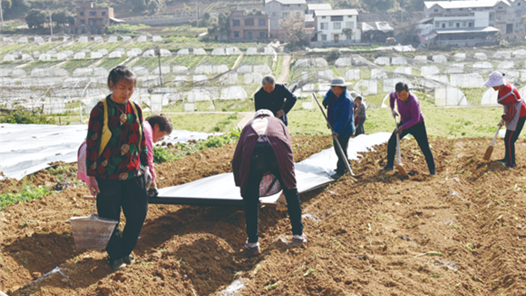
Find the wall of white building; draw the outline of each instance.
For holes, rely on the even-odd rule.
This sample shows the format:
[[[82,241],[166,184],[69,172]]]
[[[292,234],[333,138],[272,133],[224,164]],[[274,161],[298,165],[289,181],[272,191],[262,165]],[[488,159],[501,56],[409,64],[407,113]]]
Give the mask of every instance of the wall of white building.
[[[336,39],[341,40],[347,40],[360,41],[361,37],[360,30],[357,30],[357,18],[355,14],[351,16],[343,16],[343,20],[331,21],[331,16],[316,16],[316,31],[318,31],[317,38],[318,42],[332,42]],[[348,27],[352,28],[353,32],[353,36],[349,39],[342,31],[343,29]],[[338,38],[334,37],[338,36]]]

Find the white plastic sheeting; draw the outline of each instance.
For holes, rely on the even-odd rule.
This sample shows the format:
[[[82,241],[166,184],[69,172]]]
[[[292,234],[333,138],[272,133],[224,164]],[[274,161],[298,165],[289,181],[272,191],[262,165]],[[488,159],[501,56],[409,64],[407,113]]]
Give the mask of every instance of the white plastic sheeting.
[[[351,66],[352,64],[352,58],[350,57],[345,57],[341,58],[338,58],[335,62],[335,66],[338,67],[342,67]]]
[[[155,51],[152,49],[151,49],[144,51],[144,53],[142,55],[142,57],[154,57],[155,55]]]
[[[244,74],[244,84],[260,84],[262,80],[263,76],[261,73],[254,72],[252,73],[248,73]]]
[[[443,55],[433,55],[432,58],[434,62],[439,63],[447,63],[447,58]]]
[[[147,41],[147,37],[145,36],[139,36],[137,40],[137,42],[146,42]]]
[[[499,63],[497,67],[497,69],[513,69],[514,67],[514,62],[512,61],[504,61],[500,63]]]
[[[437,66],[431,65],[433,66],[425,66],[421,67],[421,76],[426,76],[430,75],[439,74],[440,72]]]
[[[371,69],[371,79],[380,79],[387,78],[387,72],[385,70],[381,69],[380,69],[375,68]]]
[[[78,42],[81,43],[87,43],[88,41],[88,37],[86,36],[81,36],[80,38],[79,36]]]
[[[485,53],[477,52],[479,53],[475,53],[473,57],[478,60],[487,60],[487,55]]]
[[[409,79],[402,77],[398,77],[400,78],[394,78],[384,79],[383,82],[383,92],[387,92],[390,93],[394,91],[395,91],[395,86],[398,82],[402,82],[407,84],[410,89],[413,88],[413,85]]]
[[[225,55],[225,49],[220,47],[216,48],[214,48],[211,53],[211,55]]]
[[[159,195],[160,199],[178,198],[199,199],[203,200],[232,201],[230,202],[242,201],[239,188],[235,186],[233,173],[226,173],[205,178],[181,185],[159,189]],[[333,148],[329,148],[317,153],[302,161],[295,164],[295,174],[297,182],[297,188],[299,193],[303,193],[326,185],[335,181],[329,176],[334,173],[333,168],[336,166],[337,158]],[[349,159],[358,159],[358,153],[368,152],[376,145],[386,143],[391,135],[390,133],[377,133],[370,135],[361,135],[355,138],[350,139],[348,149],[348,155]],[[274,195],[260,198],[262,205],[275,205],[280,193]]]
[[[162,37],[160,36],[153,36],[152,38],[152,42],[160,42],[162,41]]]
[[[468,74],[451,74],[450,77],[450,83],[455,86],[459,87],[468,88],[472,88],[483,87],[484,79],[479,73],[470,73]]]
[[[480,71],[484,73],[490,72],[493,71],[493,65],[489,62],[475,62],[473,65],[473,69]]]
[[[234,55],[241,54],[241,50],[240,52],[239,48],[235,47],[230,47],[225,49],[225,54],[228,55]]]
[[[398,73],[403,74],[412,75],[412,68],[410,67],[397,67],[394,71],[394,73]]]
[[[458,63],[454,63],[456,64],[449,65],[444,71],[445,74],[459,74],[464,73],[464,64]]]
[[[118,37],[116,36],[111,36],[108,38],[108,42],[111,43],[116,43],[118,41]]]
[[[345,73],[344,78],[349,81],[354,80],[359,80],[360,78],[360,69],[350,69]]]
[[[119,51],[114,51],[109,54],[109,58],[120,58],[122,57],[122,53]]]
[[[121,36],[122,40],[125,41],[130,41],[132,39],[131,36]]]
[[[257,47],[249,47],[246,51],[246,55],[256,55],[257,53]]]
[[[254,65],[253,67],[253,71],[256,72],[263,74],[267,74],[271,73],[271,71],[270,67],[266,64],[261,64],[259,65]]]
[[[179,51],[178,49],[177,55],[189,55],[189,49],[180,49]]]
[[[224,100],[241,99],[246,99],[248,96],[246,91],[240,86],[228,86],[221,89],[221,95],[220,99]]]
[[[86,58],[86,54],[83,52],[78,52],[80,53],[76,53],[73,58],[73,59],[77,60],[80,59],[84,59]]]
[[[173,68],[172,72],[177,74],[181,74],[188,73],[189,71],[187,67],[178,65],[174,65],[176,66],[173,66]]]
[[[375,94],[377,94],[378,90],[378,84],[376,79],[372,79],[368,80],[359,80],[353,88],[364,95]]]
[[[507,51],[499,51],[495,52],[493,56],[494,58],[507,59],[511,59],[511,52]]]
[[[20,43],[28,43],[28,37],[22,37],[18,38],[17,42]]]
[[[20,180],[26,175],[39,171],[48,167],[51,162],[63,161],[68,163],[77,161],[77,152],[80,145],[85,139],[87,132],[87,125],[68,125],[64,126],[50,125],[18,124],[0,124],[0,137],[2,141],[2,145],[0,145],[0,170],[6,177]],[[173,131],[171,135],[162,140],[168,143],[177,143],[186,142],[190,140],[201,140],[207,138],[212,134],[184,131]]]
[[[388,57],[379,57],[375,59],[374,63],[378,65],[390,65],[390,58]]]
[[[403,57],[393,57],[391,60],[391,64],[394,65],[404,65],[408,64],[407,60]]]
[[[435,88],[435,106],[463,106],[467,105],[467,100],[463,92],[459,89],[455,87],[445,87],[441,88]]]
[[[206,53],[204,49],[200,48],[194,48],[193,51],[193,55],[206,55]]]
[[[91,54],[91,59],[99,59],[103,57],[103,55],[101,53],[97,52],[93,52],[89,53]]]
[[[512,53],[515,58],[526,58],[526,50],[524,49],[521,49],[517,50],[512,52],[514,53]]]
[[[423,55],[419,55],[414,57],[414,63],[418,63],[423,64],[427,63],[427,56]]]
[[[460,61],[464,61],[466,57],[466,54],[464,53],[456,53],[453,57],[455,61],[460,62]]]
[[[15,57],[14,56],[10,54],[6,54],[3,59],[3,62],[13,62],[15,61]]]
[[[264,47],[264,51],[263,54],[266,55],[272,55],[276,54],[276,52],[274,48],[272,47],[266,46],[268,47]]]
[[[306,58],[304,59],[298,59],[295,64],[296,67],[306,67],[310,66],[317,67],[329,67],[329,66],[326,60],[322,58],[312,58],[310,59]]]
[[[499,103],[497,102],[498,96],[498,92],[492,89],[493,88],[488,88],[484,93],[481,100],[480,104],[483,105],[496,105]]]

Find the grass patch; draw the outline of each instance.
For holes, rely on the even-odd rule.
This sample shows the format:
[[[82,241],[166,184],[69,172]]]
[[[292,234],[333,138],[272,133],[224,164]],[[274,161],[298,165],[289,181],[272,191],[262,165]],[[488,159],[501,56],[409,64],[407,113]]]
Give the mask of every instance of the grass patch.
[[[86,59],[82,59],[78,60],[69,60],[60,66],[60,67],[68,70],[72,70],[72,71],[78,68],[80,68],[87,67],[95,62],[96,62],[96,60]]]
[[[172,60],[168,63],[171,65],[181,65],[186,67],[189,69],[193,68],[202,63],[206,58],[206,55],[205,57],[201,56],[194,56],[190,55],[188,56],[177,56]]]
[[[27,46],[27,44],[21,43],[15,43],[17,44],[12,44],[6,45],[2,44],[2,45],[0,48],[0,53],[1,55],[5,54],[10,53],[19,49],[22,49]]]
[[[105,49],[110,53],[125,43],[125,41],[121,41],[123,40],[116,42],[112,43],[108,42],[99,43],[95,44],[92,48],[92,51],[97,51],[100,49]]]
[[[190,113],[186,114],[167,114],[172,121],[174,130],[185,130],[212,133],[217,124],[226,120],[231,115],[225,114],[220,114],[212,113],[208,114],[202,113]],[[223,131],[229,130],[235,128],[239,119],[229,121],[231,122],[221,127]]]
[[[123,58],[107,58],[99,64],[99,67],[103,67],[104,68],[109,69],[121,64],[122,63],[128,59],[125,57]]]
[[[246,64],[249,65],[255,65],[266,64],[270,67],[272,67],[272,56],[270,55],[253,55],[249,56],[245,55],[240,63],[240,65]]]
[[[283,66],[283,55],[279,55],[278,54],[277,59],[275,66],[272,70],[272,72],[276,78],[276,79],[281,75]]]
[[[235,55],[231,56],[208,56],[208,57],[202,64],[214,65],[218,65],[225,64],[230,70],[234,65],[235,63],[239,56],[240,55]]]
[[[76,53],[81,51],[83,49],[91,47],[94,43],[93,40],[92,42],[88,42],[84,43],[75,42],[64,47],[59,50],[62,51],[70,50]]]
[[[146,57],[144,58],[140,58],[133,64],[134,68],[136,66],[140,66],[144,67],[148,69],[154,67],[154,66],[158,66],[159,62],[158,57]],[[166,65],[169,60],[173,58],[171,57],[161,57],[161,66]]]
[[[35,199],[39,199],[55,192],[44,186],[40,186],[36,187],[27,185],[32,183],[30,182],[26,182],[25,179],[21,187],[21,189],[16,192],[9,191],[0,195],[0,210],[1,210],[10,205],[17,204],[23,202],[27,202],[31,201]]]

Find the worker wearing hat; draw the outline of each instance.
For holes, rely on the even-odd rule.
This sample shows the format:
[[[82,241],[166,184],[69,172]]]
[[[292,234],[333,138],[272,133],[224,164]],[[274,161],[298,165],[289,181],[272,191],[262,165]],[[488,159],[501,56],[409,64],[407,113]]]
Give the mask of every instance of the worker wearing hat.
[[[341,77],[336,77],[331,82],[331,89],[327,92],[323,101],[323,104],[328,111],[328,120],[332,129],[332,134],[336,137],[342,148],[344,155],[341,155],[340,151],[336,148],[337,144],[334,139],[335,150],[338,158],[336,173],[330,176],[334,179],[340,179],[345,173],[346,167],[345,162],[348,162],[347,154],[347,150],[350,136],[354,134],[354,102],[350,94],[347,90],[348,83]]]
[[[521,132],[526,120],[526,106],[520,95],[518,90],[512,85],[506,82],[504,78],[504,74],[495,70],[490,75],[488,80],[484,84],[484,86],[491,87],[496,91],[498,91],[498,103],[503,105],[504,111],[501,122],[500,121],[499,126],[506,125],[506,132],[504,140],[505,144],[505,158],[498,160],[504,163],[508,167],[516,167],[515,156],[515,144]]]

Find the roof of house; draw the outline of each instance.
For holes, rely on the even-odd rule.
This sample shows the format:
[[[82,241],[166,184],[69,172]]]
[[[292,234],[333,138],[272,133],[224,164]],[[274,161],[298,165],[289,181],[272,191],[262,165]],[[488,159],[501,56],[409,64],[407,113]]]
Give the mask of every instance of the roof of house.
[[[323,3],[321,4],[308,4],[308,9],[309,11],[320,10],[331,10],[332,8],[331,4],[327,3]]]
[[[305,18],[304,21],[307,22],[313,22],[315,21],[313,15],[311,14],[305,14]]]
[[[393,18],[389,15],[391,14],[383,13],[360,13],[357,18],[357,22],[389,22],[393,23]]]
[[[493,7],[500,3],[510,6],[509,2],[506,0],[468,0],[466,1],[425,1],[424,3],[425,7],[429,9],[435,5],[437,5],[445,9],[469,8],[492,7]]]
[[[484,33],[499,32],[500,30],[491,26],[487,26],[489,27],[481,28],[477,28],[457,29],[449,29],[441,30],[437,28],[435,30],[439,35],[444,34],[452,34],[473,33]]]
[[[306,4],[306,0],[265,0],[265,4],[267,4],[274,1],[283,4]]]
[[[341,10],[315,10],[314,13],[315,16],[334,16],[353,15],[358,15],[358,11],[355,9],[343,9]]]
[[[389,23],[385,22],[369,22],[371,23],[362,22],[361,24],[361,28],[362,32],[373,31],[379,31],[387,33],[388,32],[394,31],[394,28],[389,25]]]

